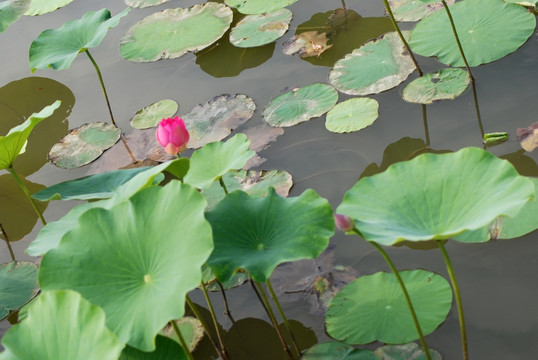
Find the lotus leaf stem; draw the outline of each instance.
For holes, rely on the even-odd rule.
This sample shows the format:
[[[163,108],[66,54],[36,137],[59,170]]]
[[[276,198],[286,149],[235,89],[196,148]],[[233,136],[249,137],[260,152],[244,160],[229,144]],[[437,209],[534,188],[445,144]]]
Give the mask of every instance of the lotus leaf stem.
[[[188,359],[189,360],[194,360],[194,359],[190,351],[188,346],[185,341],[177,325],[175,320],[169,321],[172,326],[186,355]]]
[[[474,101],[475,105],[475,110],[481,135],[481,139],[485,138],[484,137],[484,133],[485,133],[481,118],[480,107],[479,109],[478,98],[476,88],[476,86],[474,82],[471,83],[472,88]],[[486,147],[484,143],[484,145],[484,150]]]
[[[208,305],[215,329],[219,343],[223,353],[226,355],[225,358],[226,359],[228,358],[224,344],[219,329],[218,324],[214,310],[212,303],[208,294],[207,290],[203,281],[201,283],[201,288],[204,294],[205,299]]]
[[[29,190],[21,179],[12,167],[10,167],[6,169],[12,174],[15,179],[17,183],[23,191],[26,196],[31,204],[34,210],[37,214],[41,221],[43,225],[47,224],[44,218],[42,213],[37,206],[37,205],[31,196],[31,194]]]
[[[286,317],[282,307],[281,304],[280,304],[269,279],[267,279],[266,284],[272,298],[277,307],[278,310],[284,322],[286,328],[292,340],[292,343],[294,347],[294,349],[297,353],[298,357],[302,356],[301,355],[301,352],[297,342],[296,338]]]
[[[427,113],[427,109],[425,104],[422,104],[423,123],[425,134],[426,147],[429,148],[430,148],[431,142],[430,144],[430,139],[428,125]]]
[[[0,225],[0,230],[4,236],[4,239],[9,250],[12,261],[16,262],[16,259],[7,234],[1,222]]]
[[[463,357],[464,360],[469,360],[468,351],[467,340],[465,322],[464,314],[459,287],[457,281],[453,268],[453,267],[447,252],[441,240],[438,240],[437,242],[443,256],[447,270],[454,292],[458,313],[458,317],[460,325],[460,332],[462,345]]]
[[[227,194],[229,193],[227,188],[222,178],[222,177],[223,176],[219,177],[219,183],[220,185],[224,191],[225,195],[229,195]]]
[[[235,321],[231,314],[231,312],[229,308],[227,298],[224,287],[221,282],[217,279],[216,278],[216,282],[220,289],[222,295],[225,308],[225,313],[229,318],[234,325],[235,323]]]
[[[390,18],[392,24],[399,36],[414,64],[420,77],[422,77],[423,73],[418,64],[410,48],[399,27],[395,19],[392,11],[388,2],[388,0],[383,0],[383,1],[386,11]]]

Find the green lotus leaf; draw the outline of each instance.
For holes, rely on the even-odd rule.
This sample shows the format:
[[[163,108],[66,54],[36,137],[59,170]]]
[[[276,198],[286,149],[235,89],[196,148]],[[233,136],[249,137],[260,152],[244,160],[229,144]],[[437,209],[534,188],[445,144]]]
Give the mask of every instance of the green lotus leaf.
[[[233,16],[231,9],[222,4],[211,2],[186,8],[167,9],[153,14],[143,19],[129,29],[122,39],[120,45],[120,53],[127,60],[137,62],[147,62],[180,57],[190,51],[201,50],[214,42],[222,36],[230,26]]]
[[[229,6],[237,9],[240,13],[245,14],[262,14],[272,12],[280,9],[290,5],[296,2],[298,0],[273,0],[269,1],[265,0],[224,0],[225,4]]]
[[[202,323],[196,318],[187,316],[176,320],[174,320],[184,340],[187,345],[190,352],[194,351],[194,350],[198,344],[202,339],[204,335],[204,329]],[[161,334],[170,338],[180,344],[180,342],[171,324],[168,324],[161,332]],[[204,268],[208,265],[204,264]]]
[[[148,167],[140,167],[142,168],[125,169],[102,173],[64,182],[51,186],[32,195],[32,197],[40,201],[55,200],[88,200],[110,198],[113,194],[114,189],[128,181],[139,173],[148,169]]]
[[[54,222],[50,222],[41,229],[36,238],[29,246],[26,251],[30,256],[40,256],[52,249],[56,248],[65,234],[78,226],[78,219],[82,214],[90,209],[98,207],[109,209],[115,205],[128,199],[142,189],[158,183],[164,179],[164,177],[161,172],[178,162],[188,162],[188,159],[176,159],[148,169],[136,175],[130,180],[115,189],[114,194],[110,199],[86,203],[74,207],[64,216],[59,220]]]
[[[118,358],[124,345],[118,339],[105,325],[105,312],[97,306],[92,304],[74,291],[64,290],[66,291],[51,291],[43,292],[31,305],[24,321],[11,327],[1,341],[6,350],[0,354],[0,360],[47,360],[70,359],[103,360],[114,360]]]
[[[168,2],[168,0],[125,0],[125,2],[128,6],[136,8],[142,8],[159,5]]]
[[[435,11],[443,9],[443,5],[442,1],[436,0],[422,0],[418,1],[412,0],[389,0],[389,3],[394,16],[397,21],[409,22],[418,21]],[[449,5],[452,5],[456,0],[449,0],[445,2]]]
[[[30,0],[9,0],[0,3],[0,33],[4,31],[22,15],[23,15],[28,8],[30,4]]]
[[[241,169],[244,165],[255,153],[249,149],[250,142],[244,134],[237,134],[224,143],[220,142],[216,142],[205,145],[204,147],[195,151],[190,158],[190,167],[188,172],[184,179],[185,183],[189,184],[200,189],[204,189],[208,187],[215,181],[231,170]]]
[[[74,0],[31,0],[29,6],[24,15],[34,16],[38,15],[42,15],[56,10],[71,3]]]
[[[110,209],[94,208],[83,213],[78,220],[78,226],[66,234],[56,248],[47,252],[42,261],[39,276],[39,282],[43,290],[71,289],[79,292],[91,302],[103,308],[107,317],[107,326],[124,342],[143,351],[155,350],[155,336],[169,321],[183,316],[185,296],[191,290],[197,287],[201,280],[201,266],[208,258],[213,248],[210,224],[204,219],[205,200],[195,189],[174,179],[164,187],[155,186],[142,190],[126,201],[119,203]]]
[[[237,190],[241,190],[255,197],[262,197],[267,195],[270,187],[273,187],[278,194],[283,197],[287,196],[293,184],[292,177],[288,172],[275,170],[268,171],[242,170],[232,170],[223,175],[222,179],[226,186],[229,192]],[[207,210],[213,209],[225,196],[223,189],[216,181],[212,185],[205,189],[202,194],[208,202]]]
[[[127,15],[131,8],[127,8],[120,13],[111,18],[110,10],[102,9],[96,12],[91,11],[86,13],[81,19],[69,21],[57,29],[49,29],[42,32],[32,43],[29,50],[30,64],[30,68],[33,73],[37,69],[46,69],[51,68],[55,70],[59,70],[68,69],[79,53],[99,45],[105,36],[109,28],[117,26],[121,18]]]
[[[133,127],[137,129],[145,129],[157,126],[160,121],[164,118],[169,118],[173,116],[177,111],[179,106],[175,101],[166,99],[165,100],[161,100],[150,105],[145,107],[137,112],[130,122]]]
[[[336,62],[329,74],[329,81],[336,89],[344,93],[352,95],[362,95],[375,94],[392,88],[400,84],[415,70],[415,66],[396,32],[390,32],[375,40],[370,41],[346,56],[342,59]],[[404,32],[404,36],[408,36],[408,32]]]
[[[372,124],[377,118],[379,105],[376,100],[368,98],[352,98],[338,104],[327,113],[325,126],[329,131],[339,133],[351,132],[360,130]]]
[[[333,298],[326,315],[326,325],[327,333],[335,339],[343,341],[349,344],[366,344],[377,340],[383,342],[391,344],[406,343],[418,339],[418,334],[406,301],[404,295],[394,274],[382,272],[360,277],[347,285]],[[416,312],[417,317],[424,335],[431,333],[444,321],[451,308],[452,302],[452,291],[448,282],[441,276],[425,270],[400,271],[400,273]]]
[[[427,359],[422,348],[416,343],[412,342],[407,344],[399,345],[386,345],[378,348],[375,352],[379,359],[402,360],[425,360]],[[436,350],[429,349],[430,354],[432,360],[442,360],[441,356]]]
[[[434,73],[427,74],[414,80],[405,86],[402,92],[402,98],[408,102],[423,104],[430,104],[436,101],[448,99],[453,99],[460,95],[466,90],[469,85],[471,80],[467,71],[459,68],[446,68]]]
[[[107,149],[113,146],[120,138],[121,134],[121,130],[113,125],[100,122],[92,122],[72,130],[56,144],[51,149],[49,153],[49,158],[53,164],[61,168],[70,169],[80,167],[89,163],[96,159]]]
[[[151,352],[144,352],[130,346],[126,346],[122,352],[118,360],[187,360],[188,358],[181,346],[173,340],[167,337],[158,335],[156,338],[156,349]]]
[[[318,117],[322,115],[332,108],[336,103],[338,99],[338,93],[332,86],[320,83],[314,83],[291,91],[272,99],[266,106],[263,112],[263,116],[265,120],[269,125],[279,127],[289,127],[308,120],[314,117]]]
[[[354,218],[356,227],[366,240],[386,245],[392,245],[403,240],[416,241],[447,239],[455,236],[467,230],[475,230],[488,225],[499,215],[514,217],[528,201],[534,197],[534,184],[527,178],[519,175],[513,166],[505,160],[499,159],[487,151],[477,148],[465,148],[457,152],[445,154],[422,154],[409,161],[394,164],[382,173],[363,178],[348,190],[336,212]]]
[[[319,343],[308,349],[301,358],[303,360],[380,360],[372,351],[364,349],[356,349],[352,346],[344,343],[331,341],[332,342]]]
[[[232,95],[224,94],[213,98],[206,103],[195,107],[188,114],[181,116],[185,123],[190,135],[188,144],[188,148],[199,148],[211,142],[220,141],[230,134],[232,130],[249,120],[253,116],[256,106],[252,98],[245,95],[239,94]]]
[[[515,4],[508,4],[500,0],[464,0],[449,7],[469,66],[476,66],[499,59],[519,48],[533,34],[536,24],[535,16],[525,8]],[[440,11],[430,15],[419,22],[411,33],[409,44],[413,51],[424,56],[435,56],[443,63],[453,66],[465,66],[453,34],[451,26],[445,12]]]
[[[255,281],[265,282],[278,264],[288,261],[316,258],[327,247],[329,239],[334,233],[334,224],[331,207],[327,201],[309,189],[298,197],[282,198],[271,188],[267,196],[263,198],[252,197],[243,191],[233,191],[213,210],[206,213],[206,217],[212,225],[215,248],[208,262],[219,281],[228,281],[238,269],[246,270]]]
[[[230,35],[230,41],[234,46],[245,48],[261,46],[270,43],[279,38],[288,30],[289,24],[292,18],[292,12],[287,9],[280,9],[276,11],[259,15],[247,15],[236,24],[232,29]]]
[[[0,136],[0,170],[11,168],[14,161],[18,155],[24,153],[27,140],[34,127],[40,122],[50,116],[60,105],[61,101],[57,101],[52,104],[43,108],[40,112],[32,114],[25,122],[13,128],[4,136]]]
[[[0,265],[0,307],[10,310],[17,310],[27,303],[37,292],[37,267],[33,263],[25,262],[12,262]]]

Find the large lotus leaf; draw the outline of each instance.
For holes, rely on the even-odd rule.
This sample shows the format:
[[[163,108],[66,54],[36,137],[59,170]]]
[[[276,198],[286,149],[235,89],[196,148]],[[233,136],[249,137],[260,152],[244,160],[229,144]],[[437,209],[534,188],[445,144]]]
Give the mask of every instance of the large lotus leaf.
[[[282,36],[288,30],[289,24],[292,18],[292,12],[287,9],[281,9],[276,11],[259,15],[247,15],[236,24],[232,29],[230,35],[230,42],[235,46],[244,48],[260,46],[270,43]]]
[[[259,197],[266,196],[270,187],[273,187],[279,196],[286,197],[293,184],[292,177],[288,172],[275,170],[268,171],[242,170],[228,171],[222,178],[229,192],[236,190],[242,190],[255,197]],[[204,190],[202,194],[208,202],[207,210],[214,208],[225,196],[223,189],[216,181],[211,186]]]
[[[138,8],[142,8],[159,5],[168,1],[169,0],[125,0],[125,2],[128,6]]]
[[[222,36],[229,27],[233,17],[231,9],[222,4],[211,2],[195,5],[189,8],[167,9],[153,14],[145,18],[129,29],[122,39],[120,45],[120,53],[125,59],[136,62],[146,62],[179,57],[190,51],[201,50],[214,42]]]
[[[335,88],[344,93],[352,95],[365,95],[378,93],[393,88],[402,82],[415,70],[415,66],[396,32],[390,32],[376,40],[370,41],[346,56],[342,59],[336,62],[329,74],[329,81]],[[404,36],[409,35],[405,31]]]
[[[397,21],[418,21],[435,11],[443,9],[443,5],[442,1],[436,0],[389,0],[389,3],[394,16]],[[452,5],[456,0],[449,0],[445,2],[449,5]]]
[[[25,262],[12,262],[0,265],[0,307],[1,307],[11,310],[17,310],[29,301],[35,294],[37,290],[37,267],[33,263]]]
[[[0,360],[48,360],[71,359],[104,360],[114,360],[118,358],[124,345],[118,339],[105,325],[105,314],[102,309],[86,300],[74,291],[66,290],[64,291],[51,291],[43,292],[29,307],[26,318],[20,323],[10,328],[2,340],[2,344],[6,350],[0,354]]]
[[[144,352],[130,346],[126,346],[123,350],[118,360],[186,360],[188,359],[182,347],[175,341],[167,337],[158,335],[156,338],[156,349],[151,352]]]
[[[386,360],[425,360],[427,359],[422,348],[416,343],[412,342],[407,344],[397,345],[386,345],[378,348],[375,352],[379,359]],[[440,354],[436,350],[429,349],[430,354],[432,360],[441,360],[442,358]]]
[[[60,101],[57,101],[52,104],[43,108],[40,112],[32,114],[25,122],[13,128],[4,136],[0,136],[0,170],[7,169],[11,167],[15,159],[19,154],[24,153],[27,140],[34,127],[40,122],[50,116],[60,105]]]
[[[109,209],[99,208],[90,209],[80,216],[77,227],[65,235],[57,248],[47,252],[42,261],[38,280],[43,290],[71,289],[79,292],[91,302],[103,308],[107,316],[107,326],[116,333],[119,339],[143,351],[155,350],[154,338],[167,322],[183,316],[185,296],[191,290],[197,287],[201,280],[201,267],[213,249],[210,227],[203,214],[206,203],[202,196],[193,188],[175,180],[163,187],[158,186],[145,189],[136,194],[127,201],[122,202]]]
[[[161,181],[165,177],[160,173],[177,162],[187,162],[189,159],[177,159],[148,169],[138,174],[124,184],[116,188],[114,195],[109,199],[81,204],[71,209],[67,214],[57,221],[47,223],[41,230],[34,241],[30,243],[26,253],[32,256],[40,256],[52,249],[56,248],[65,234],[71,230],[78,226],[78,219],[82,214],[90,209],[98,207],[109,209],[115,205],[128,199],[142,189],[152,185]]]
[[[436,101],[448,99],[453,99],[462,94],[467,88],[470,83],[470,78],[469,73],[465,70],[457,68],[446,68],[434,73],[427,74],[414,80],[405,86],[402,92],[402,98],[406,101],[414,103],[426,104],[430,104]]]
[[[241,169],[245,164],[255,153],[249,149],[250,142],[244,134],[237,134],[224,143],[220,142],[216,142],[205,145],[204,147],[195,151],[190,158],[190,167],[188,172],[184,179],[185,183],[189,184],[200,189],[204,189],[208,187],[216,180],[231,170]]]
[[[219,141],[229,135],[233,129],[244,123],[250,119],[254,113],[256,106],[254,102],[250,97],[240,94],[230,95],[224,94],[213,98],[203,105],[199,105],[192,109],[190,113],[182,116],[190,135],[188,144],[188,148],[198,148],[211,142]]]
[[[236,8],[240,13],[245,14],[262,14],[272,12],[290,5],[296,2],[298,0],[273,0],[269,1],[265,0],[225,0],[226,5]]]
[[[92,11],[88,12],[80,19],[69,21],[57,29],[49,29],[42,32],[32,43],[29,50],[30,64],[30,68],[33,73],[37,69],[44,69],[51,68],[55,70],[59,70],[68,69],[78,54],[90,48],[98,46],[104,38],[109,28],[117,26],[121,18],[127,15],[131,8],[127,8],[123,11],[112,18],[109,10],[103,9],[96,12]]]
[[[114,189],[128,181],[139,173],[149,169],[147,167],[117,170],[89,176],[56,184],[38,192],[32,195],[32,197],[41,201],[54,200],[88,200],[110,198],[113,194]]]
[[[366,349],[356,349],[352,346],[344,343],[331,341],[332,342],[319,343],[308,349],[301,358],[303,360],[379,360],[375,353]]]
[[[72,2],[74,0],[31,0],[29,8],[26,11],[24,15],[34,16],[36,15],[40,15],[54,11]]]
[[[355,225],[365,239],[385,245],[391,245],[404,240],[415,241],[450,238],[468,230],[475,230],[488,225],[497,217],[502,215],[511,217],[515,216],[528,201],[534,197],[534,184],[527,178],[520,176],[512,165],[479,148],[465,148],[457,152],[446,154],[422,154],[409,161],[394,164],[382,173],[363,178],[348,191],[336,212],[355,218]]]
[[[536,24],[535,16],[525,8],[515,4],[508,4],[500,0],[464,0],[449,7],[469,66],[475,66],[499,59],[519,48],[533,34]],[[430,15],[419,22],[411,33],[409,44],[414,52],[424,56],[435,56],[443,63],[454,66],[465,66],[452,31],[451,25],[445,12],[440,11]]]
[[[49,153],[49,158],[53,164],[61,168],[70,169],[80,167],[93,161],[97,158],[107,149],[113,146],[120,138],[121,134],[121,130],[113,125],[100,122],[92,122],[72,130],[56,144],[51,149]]]
[[[164,118],[171,118],[177,111],[179,107],[176,101],[166,99],[165,100],[161,100],[143,108],[144,109],[139,110],[131,120],[131,124],[134,128],[141,129],[145,129],[157,126],[160,121]]]
[[[316,258],[327,246],[329,238],[334,234],[334,224],[331,207],[327,201],[309,189],[298,197],[282,198],[271,188],[267,196],[263,198],[252,197],[243,191],[235,191],[222,200],[216,208],[205,214],[213,229],[215,248],[208,262],[219,281],[227,281],[233,276],[234,272],[240,269],[246,270],[255,281],[265,282],[278,264],[288,261]]]
[[[30,4],[30,0],[9,0],[0,3],[0,33],[4,31],[22,15],[28,8]]]
[[[360,277],[347,285],[333,298],[326,315],[326,325],[327,333],[332,337],[350,344],[366,344],[377,340],[383,342],[391,344],[405,343],[418,339],[418,334],[409,309],[403,293],[397,280],[393,273],[378,272],[374,274]],[[400,275],[406,287],[424,335],[431,333],[444,321],[452,306],[452,291],[448,282],[441,276],[425,270],[414,270],[410,271],[401,271]]]
[[[357,131],[371,125],[377,118],[379,105],[376,100],[368,98],[352,98],[338,104],[327,113],[325,126],[329,131],[334,132],[341,133]]]
[[[291,91],[272,99],[266,106],[263,112],[264,119],[272,126],[289,127],[308,120],[314,117],[319,117],[332,108],[336,103],[338,99],[338,93],[332,86],[320,83],[314,83]]]

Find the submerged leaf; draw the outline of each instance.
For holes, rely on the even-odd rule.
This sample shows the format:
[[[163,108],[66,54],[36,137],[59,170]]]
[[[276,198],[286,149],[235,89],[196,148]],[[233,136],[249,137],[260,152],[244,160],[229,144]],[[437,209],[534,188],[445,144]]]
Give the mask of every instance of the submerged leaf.
[[[282,36],[288,30],[289,24],[292,18],[292,13],[287,9],[281,9],[274,12],[257,15],[247,15],[236,24],[232,29],[230,33],[230,42],[235,46],[244,48],[261,46],[272,42]]]
[[[338,104],[327,113],[325,126],[329,131],[339,133],[351,132],[360,130],[372,124],[377,118],[379,105],[376,100],[368,98],[352,98]]]
[[[170,118],[177,112],[179,105],[173,100],[164,99],[166,100],[161,100],[145,107],[137,112],[131,120],[131,126],[137,129],[145,129],[157,126],[160,121],[164,118]]]
[[[283,53],[287,55],[293,55],[297,54],[302,57],[320,56],[326,50],[333,46],[332,44],[327,44],[328,40],[326,33],[320,33],[317,31],[308,31],[296,35],[283,44]]]
[[[298,0],[273,0],[269,1],[265,0],[224,0],[225,4],[229,6],[237,9],[240,13],[245,14],[262,14],[272,12],[290,5],[296,2]]]
[[[469,85],[471,80],[467,71],[459,68],[446,68],[434,73],[427,74],[414,80],[405,86],[402,92],[402,97],[405,101],[422,104],[430,104],[436,101],[448,99],[453,99],[460,95],[466,90]]]
[[[531,152],[538,146],[538,121],[527,128],[517,129],[517,136],[522,148],[526,151]]]

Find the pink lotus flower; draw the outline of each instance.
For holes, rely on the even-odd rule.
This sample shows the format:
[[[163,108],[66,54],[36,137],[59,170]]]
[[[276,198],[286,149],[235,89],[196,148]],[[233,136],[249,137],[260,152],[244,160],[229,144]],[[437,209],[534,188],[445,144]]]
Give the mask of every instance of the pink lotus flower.
[[[189,138],[189,134],[182,119],[177,116],[176,117],[163,119],[159,124],[156,132],[156,136],[159,143],[164,147],[166,152],[171,155],[176,155],[186,149]]]
[[[340,214],[334,214],[334,218],[336,227],[340,230],[344,232],[348,232],[354,229],[355,227],[353,219],[347,216]]]

